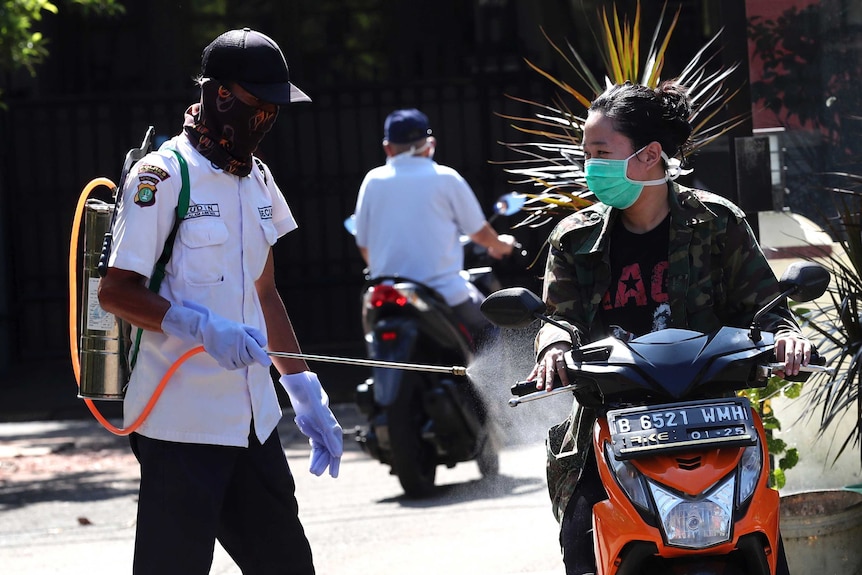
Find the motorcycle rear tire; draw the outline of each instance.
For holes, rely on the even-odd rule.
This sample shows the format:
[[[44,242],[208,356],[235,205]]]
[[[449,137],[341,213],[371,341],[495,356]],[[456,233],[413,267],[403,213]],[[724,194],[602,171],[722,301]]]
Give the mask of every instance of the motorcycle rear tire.
[[[479,471],[483,477],[493,477],[499,475],[499,451],[495,439],[489,435],[485,440],[483,445],[476,459]]]
[[[401,396],[390,409],[388,414],[392,468],[407,496],[413,498],[424,498],[432,494],[435,488],[436,472],[436,452],[432,445],[422,438],[423,414],[420,408],[421,403],[414,393],[402,393],[412,387],[408,385],[402,389]]]

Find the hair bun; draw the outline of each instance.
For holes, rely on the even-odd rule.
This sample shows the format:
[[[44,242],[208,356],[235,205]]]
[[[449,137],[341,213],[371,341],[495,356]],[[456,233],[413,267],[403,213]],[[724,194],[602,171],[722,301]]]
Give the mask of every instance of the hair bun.
[[[674,80],[666,80],[659,85],[655,90],[663,105],[666,119],[673,121],[678,119],[687,123],[692,111],[691,101],[686,87]]]

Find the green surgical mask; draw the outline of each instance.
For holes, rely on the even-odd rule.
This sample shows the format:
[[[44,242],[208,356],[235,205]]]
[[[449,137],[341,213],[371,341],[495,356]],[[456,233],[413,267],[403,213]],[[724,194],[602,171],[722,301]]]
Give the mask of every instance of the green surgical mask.
[[[630,179],[627,175],[628,161],[642,151],[644,147],[623,160],[613,159],[586,159],[584,166],[586,183],[598,200],[614,208],[625,209],[634,204],[642,192],[644,187],[648,185],[658,185],[667,181],[667,177],[658,180],[640,181]],[[663,151],[660,156],[668,163],[668,158]]]

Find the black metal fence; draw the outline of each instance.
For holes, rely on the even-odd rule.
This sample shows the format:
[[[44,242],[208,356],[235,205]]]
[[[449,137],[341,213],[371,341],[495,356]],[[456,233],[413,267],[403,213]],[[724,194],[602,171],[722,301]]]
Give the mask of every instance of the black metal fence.
[[[361,347],[358,301],[363,265],[351,236],[341,222],[352,213],[358,187],[366,171],[384,160],[381,145],[383,119],[393,108],[416,105],[428,114],[439,143],[436,160],[459,169],[489,210],[495,198],[508,190],[504,171],[488,162],[502,159],[504,150],[497,142],[514,137],[497,113],[522,113],[524,106],[504,96],[537,97],[545,85],[524,83],[524,78],[499,75],[463,81],[444,80],[406,86],[375,86],[331,89],[313,94],[314,102],[286,108],[261,150],[300,223],[300,229],[283,238],[275,248],[277,280],[303,346],[311,351]],[[2,179],[10,270],[13,289],[8,293],[14,357],[24,361],[68,358],[68,257],[74,208],[84,185],[97,176],[116,180],[127,148],[139,145],[148,125],[154,125],[157,135],[170,136],[178,130],[188,101],[173,95],[161,98],[111,100],[69,99],[11,102],[2,131],[10,146]]]

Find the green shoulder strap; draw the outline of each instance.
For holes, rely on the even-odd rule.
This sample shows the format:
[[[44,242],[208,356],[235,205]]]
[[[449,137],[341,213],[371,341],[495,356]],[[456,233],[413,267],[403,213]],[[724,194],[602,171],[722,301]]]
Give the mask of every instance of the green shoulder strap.
[[[167,238],[161,254],[155,266],[148,285],[149,290],[157,293],[166,272],[166,266],[172,254],[173,245],[181,222],[185,217],[188,211],[190,199],[190,190],[188,166],[182,155],[176,150],[171,150],[176,156],[179,162],[181,170],[181,188],[176,209],[176,218],[170,234]],[[143,329],[138,328],[130,361],[130,369],[135,367]]]

